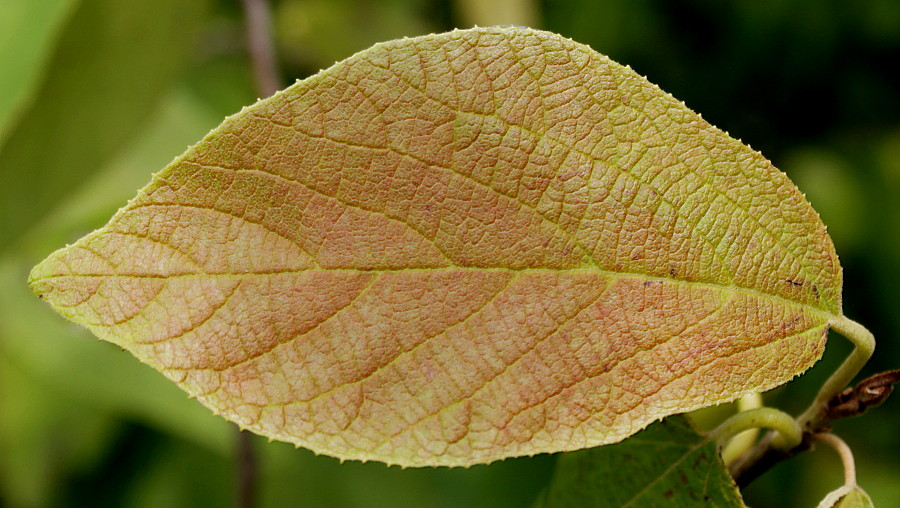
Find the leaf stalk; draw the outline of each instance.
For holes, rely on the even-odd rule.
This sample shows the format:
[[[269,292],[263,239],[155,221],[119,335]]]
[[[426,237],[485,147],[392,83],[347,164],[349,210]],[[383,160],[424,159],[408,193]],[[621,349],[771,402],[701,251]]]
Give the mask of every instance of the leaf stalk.
[[[790,449],[781,448],[777,436],[771,434],[762,439],[749,451],[729,465],[729,469],[739,486],[745,486],[775,464],[810,448],[817,436],[827,429],[831,421],[839,416],[832,415],[829,410],[829,403],[836,398],[860,371],[872,356],[875,346],[874,336],[866,328],[844,316],[832,318],[829,324],[835,330],[853,343],[855,348],[834,373],[826,381],[811,404],[796,420],[796,424],[802,431],[802,439],[798,444]],[[881,400],[888,395],[889,390],[882,390]],[[892,377],[883,383],[891,384]]]
[[[843,440],[834,434],[830,433],[821,433],[813,435],[815,439],[833,448],[839,455],[843,464],[844,474],[844,486],[856,487],[856,471],[854,457],[850,448]]]
[[[872,356],[875,346],[874,336],[866,328],[844,316],[832,319],[830,324],[832,328],[853,343],[855,348],[840,366],[823,385],[813,402],[797,419],[800,426],[806,431],[815,432],[821,429],[826,422],[828,403],[846,387],[860,371]]]

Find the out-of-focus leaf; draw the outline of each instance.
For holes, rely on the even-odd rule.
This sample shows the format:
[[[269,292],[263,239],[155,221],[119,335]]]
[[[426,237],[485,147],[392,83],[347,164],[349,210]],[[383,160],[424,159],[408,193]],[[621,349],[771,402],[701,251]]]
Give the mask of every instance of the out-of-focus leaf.
[[[0,147],[8,130],[18,117],[17,113],[27,104],[34,93],[34,86],[57,39],[58,32],[73,7],[77,4],[77,0],[3,0],[0,4],[0,72]]]
[[[605,508],[631,506],[640,507],[693,507],[697,506],[744,507],[740,494],[720,458],[715,443],[707,440],[694,429],[684,416],[675,416],[657,423],[616,445],[568,453],[560,456],[553,479],[536,504],[534,508]]]
[[[496,0],[489,2],[478,0],[455,0],[454,5],[464,26],[518,25],[517,26],[535,27],[539,26],[539,9],[537,0]]]
[[[712,126],[645,79],[584,46],[547,32],[498,26],[382,43],[235,115],[167,167],[103,228],[50,256],[31,273],[32,289],[61,313],[154,366],[213,410],[253,431],[339,457],[410,465],[470,465],[512,456],[577,449],[617,442],[664,416],[722,402],[784,383],[813,364],[822,353],[829,323],[841,316],[841,271],[823,223],[791,182],[762,156]]]
[[[215,418],[145,366],[136,364],[118,349],[99,347],[82,329],[56,321],[44,306],[34,300],[22,286],[32,260],[61,242],[74,241],[89,228],[99,226],[146,178],[147,168],[158,167],[171,159],[170,154],[204,133],[218,121],[218,112],[208,110],[202,101],[180,88],[165,95],[144,131],[130,144],[122,148],[120,156],[92,178],[88,178],[20,242],[15,252],[7,254],[0,263],[0,286],[7,289],[0,294],[0,352],[15,360],[29,379],[28,384],[43,386],[100,413],[134,418],[223,453],[230,447],[230,426]]]
[[[274,18],[280,53],[289,66],[313,70],[320,69],[382,40],[433,32],[435,27],[427,15],[432,8],[425,0],[405,0],[373,3],[367,0],[282,0],[275,5],[276,13]]]
[[[108,416],[99,413],[66,395],[48,388],[46,384],[38,383],[7,356],[0,346],[0,399],[2,405],[0,419],[0,506],[19,507],[52,506],[52,501],[66,475],[81,470],[106,449],[105,443],[114,426]],[[13,286],[3,285],[7,289]]]
[[[601,2],[590,0],[544,0],[544,27],[581,41],[591,41],[590,45],[600,51],[611,56],[636,53],[635,48],[655,48],[663,37],[666,19],[653,0],[609,0]],[[579,15],[570,15],[575,10]]]
[[[837,244],[842,246],[842,252],[856,251],[863,248],[868,231],[865,211],[867,199],[860,183],[860,175],[853,170],[850,163],[832,150],[807,148],[795,150],[785,157],[782,167],[788,171],[792,179],[805,194],[828,225],[829,234]]]
[[[61,198],[57,205],[47,212],[45,219],[23,236],[16,248],[19,254],[38,257],[44,252],[50,250],[60,242],[72,242],[89,231],[101,226],[123,201],[134,195],[134,190],[146,182],[147,168],[153,168],[171,161],[171,153],[180,149],[186,144],[200,136],[221,120],[219,104],[209,105],[206,97],[199,97],[195,91],[179,84],[165,93],[144,125],[143,129],[131,142],[120,147],[115,158],[103,167],[97,168],[74,189]],[[228,84],[219,84],[223,88],[228,88]],[[214,75],[209,78],[221,80]]]
[[[99,167],[104,166],[135,132],[157,103],[160,95],[169,85],[191,53],[197,28],[208,4],[207,0],[162,0],[151,2],[125,2],[118,0],[81,0],[61,34],[54,54],[46,63],[47,70],[31,104],[0,147],[0,217],[0,251],[7,249],[18,237],[41,219],[53,205]]]
[[[195,101],[202,100],[204,107],[213,114],[217,114],[217,124],[223,118],[253,101],[257,97],[252,75],[247,59],[230,56],[206,61],[199,65],[195,65],[190,68],[190,72],[185,74],[185,85]]]
[[[142,474],[134,479],[134,484],[123,493],[125,498],[121,504],[130,508],[212,508],[234,506],[234,490],[233,486],[234,463],[229,460],[230,456],[217,455],[178,440],[172,440],[162,444],[147,464],[142,464],[143,468]],[[298,491],[294,490],[292,498],[284,499],[272,504],[257,504],[261,507],[272,506],[316,506],[308,503],[304,498],[302,503],[297,500]],[[296,484],[299,478],[292,478],[291,483]],[[261,490],[266,486],[260,484]],[[327,502],[324,506],[330,506]]]
[[[897,471],[896,458],[894,454],[882,453],[887,448],[880,444],[888,440],[875,440],[870,437],[869,427],[868,425],[861,438],[870,441],[878,452],[874,453],[864,453],[870,450],[854,447],[853,451],[857,461],[858,468],[857,472],[858,478],[864,479],[866,487],[866,492],[872,499],[873,504],[880,507],[900,506],[900,492],[896,487]],[[892,422],[886,418],[885,422]],[[897,447],[890,447],[891,451]]]
[[[298,493],[302,493],[305,505],[313,507],[344,508],[382,508],[415,507],[442,508],[525,508],[533,501],[551,476],[556,457],[548,455],[511,459],[484,466],[475,466],[471,468],[429,468],[403,469],[374,462],[365,463],[341,461],[298,449],[283,443],[264,443],[260,440],[260,506],[292,506],[285,499],[296,499]]]

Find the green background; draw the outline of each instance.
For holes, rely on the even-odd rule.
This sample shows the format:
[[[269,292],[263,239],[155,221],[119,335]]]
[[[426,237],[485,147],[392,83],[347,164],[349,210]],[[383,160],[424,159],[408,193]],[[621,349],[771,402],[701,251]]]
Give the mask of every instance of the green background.
[[[223,119],[256,99],[245,49],[240,5],[234,0],[0,0],[0,443],[0,507],[100,506],[223,507],[232,503],[233,430],[136,359],[63,320],[31,295],[25,283],[29,269],[53,250],[100,226],[161,168]],[[866,374],[900,366],[900,82],[895,71],[900,58],[900,1],[744,0],[723,3],[697,0],[520,1],[368,0],[275,0],[273,22],[285,85],[380,41],[481,24],[526,24],[563,34],[631,66],[712,122],[765,154],[800,186],[828,225],[845,269],[845,314],[871,328],[879,342]],[[528,506],[550,479],[557,457],[542,456],[465,469],[402,470],[375,464],[345,463],[255,438],[260,464],[260,507]],[[860,483],[880,506],[900,506],[896,480],[900,471],[900,401],[893,400],[862,418],[839,422],[835,429],[856,452]],[[751,506],[811,506],[842,482],[839,460],[824,448],[779,466],[743,492]],[[766,395],[767,403],[797,412],[850,348],[836,336],[820,364],[796,382]]]

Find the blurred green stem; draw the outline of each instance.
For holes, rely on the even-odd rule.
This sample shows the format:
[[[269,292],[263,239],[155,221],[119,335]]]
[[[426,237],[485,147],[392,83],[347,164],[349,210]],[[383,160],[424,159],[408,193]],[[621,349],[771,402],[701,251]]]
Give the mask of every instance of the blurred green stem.
[[[831,433],[821,433],[814,436],[817,441],[823,442],[837,451],[842,461],[844,472],[844,486],[856,487],[856,473],[854,457],[850,448],[844,441],[837,436]]]

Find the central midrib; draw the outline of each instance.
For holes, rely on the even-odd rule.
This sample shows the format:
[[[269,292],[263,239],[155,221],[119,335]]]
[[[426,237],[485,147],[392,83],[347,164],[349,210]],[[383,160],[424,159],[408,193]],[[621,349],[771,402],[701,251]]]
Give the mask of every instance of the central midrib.
[[[745,294],[756,298],[773,300],[784,305],[798,307],[831,321],[841,317],[824,307],[820,307],[756,289],[752,288],[706,281],[690,281],[673,277],[657,276],[633,272],[620,272],[595,268],[571,268],[567,269],[551,268],[470,267],[444,266],[439,267],[405,268],[314,268],[290,270],[253,271],[229,273],[202,272],[170,274],[66,274],[52,275],[30,279],[30,284],[46,280],[65,278],[107,278],[160,279],[202,277],[260,277],[303,273],[308,272],[339,273],[376,273],[462,271],[495,272],[514,272],[518,274],[555,272],[570,273],[580,272],[596,274],[613,278],[637,278],[652,282],[672,283],[691,287]]]

